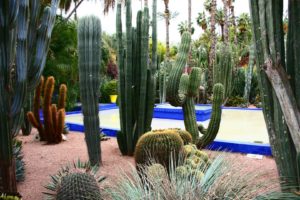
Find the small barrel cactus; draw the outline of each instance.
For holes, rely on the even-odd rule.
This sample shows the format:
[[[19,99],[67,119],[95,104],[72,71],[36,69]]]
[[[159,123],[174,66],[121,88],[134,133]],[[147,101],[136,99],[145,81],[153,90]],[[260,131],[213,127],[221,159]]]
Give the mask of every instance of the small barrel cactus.
[[[166,167],[166,169],[169,169],[169,165],[171,158],[176,162],[181,151],[183,147],[183,141],[180,137],[178,133],[170,130],[160,130],[156,131],[151,131],[144,134],[138,141],[136,146],[135,153],[134,157],[139,170],[139,165],[149,164],[148,162],[154,161]]]
[[[52,181],[44,187],[50,191],[43,193],[46,195],[46,199],[64,200],[82,199],[83,200],[98,200],[102,199],[100,192],[99,183],[105,179],[105,177],[101,177],[97,176],[98,169],[99,169],[97,165],[92,166],[89,162],[86,163],[79,160],[71,165],[73,166],[68,165],[64,167],[55,175],[51,176]]]
[[[57,194],[57,200],[72,200],[76,199],[89,200],[100,200],[101,198],[100,190],[98,184],[96,180],[92,175],[86,173],[82,173],[78,172],[80,173],[72,173],[62,178],[61,182],[61,186],[58,191]]]

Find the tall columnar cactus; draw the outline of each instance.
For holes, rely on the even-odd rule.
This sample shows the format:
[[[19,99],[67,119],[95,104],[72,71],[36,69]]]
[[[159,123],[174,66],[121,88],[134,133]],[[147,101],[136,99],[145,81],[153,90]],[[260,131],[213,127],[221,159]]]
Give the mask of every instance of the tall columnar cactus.
[[[214,91],[213,111],[212,116],[207,132],[209,134],[204,134],[200,131],[204,135],[199,138],[199,128],[197,124],[195,110],[195,104],[194,100],[197,95],[201,77],[201,68],[192,68],[191,75],[183,74],[182,76],[182,72],[187,61],[188,52],[191,40],[190,32],[186,32],[182,34],[181,46],[180,44],[178,55],[176,59],[175,64],[170,72],[170,76],[167,88],[167,99],[171,105],[176,106],[182,106],[184,114],[184,122],[186,130],[191,134],[193,138],[193,142],[196,143],[199,148],[203,148],[213,141],[217,134],[219,129],[219,125],[221,120],[221,103],[219,101],[220,97],[222,102],[224,93],[222,84],[214,84]],[[201,128],[203,131],[203,127],[199,125]]]
[[[233,69],[233,63],[232,52],[231,48],[227,47],[229,46],[221,44],[217,50],[216,56],[216,60],[213,67],[213,80],[214,84],[218,83],[222,83],[224,87],[224,100],[228,99],[230,96],[232,91],[233,83],[232,85]]]
[[[174,130],[170,130],[166,129],[167,130],[157,130],[145,133],[144,135],[140,137],[136,146],[134,157],[139,170],[139,165],[150,164],[151,161],[159,163],[169,169],[169,164],[171,160],[172,155],[174,161],[178,160],[180,153],[183,149],[183,141],[178,133]]]
[[[299,11],[300,5],[300,1],[289,1],[288,14],[289,19],[286,50],[284,45],[283,18],[283,0],[273,1],[268,1],[250,0],[250,5],[253,33],[254,36],[259,85],[263,104],[263,110],[273,154],[277,165],[279,174],[285,190],[299,191],[300,165],[300,135],[299,137],[300,117],[300,92],[299,88],[300,78],[299,74],[300,68],[300,42],[299,38],[300,31],[299,27],[300,15]]]
[[[129,0],[126,3],[126,40],[125,47],[122,41],[122,31],[121,8],[120,2],[118,2],[117,9],[116,25],[118,44],[118,55],[119,77],[119,97],[121,129],[117,136],[120,150],[125,155],[133,155],[136,142],[140,136],[151,129],[152,116],[153,112],[155,87],[154,82],[154,75],[156,68],[156,59],[152,57],[152,64],[149,63],[149,10],[147,6],[145,6],[144,10],[137,13],[137,24],[136,28],[132,28],[132,20],[131,1]],[[154,38],[153,42],[156,42],[156,33],[153,33]],[[153,49],[154,57],[156,57],[156,50]],[[155,20],[152,26],[156,26]],[[154,7],[156,7],[156,3],[154,1]],[[156,49],[156,44],[152,47]]]
[[[255,62],[255,51],[253,43],[249,48],[250,55],[249,56],[249,62],[247,70],[245,74],[245,82],[244,93],[243,97],[246,103],[249,103],[250,92],[251,90],[251,85],[253,73],[253,70]]]
[[[40,141],[46,141],[51,144],[52,143],[60,143],[62,140],[62,135],[65,124],[65,105],[67,90],[67,88],[65,84],[60,85],[59,91],[59,95],[58,104],[51,104],[52,97],[54,89],[55,82],[54,77],[48,77],[45,83],[42,76],[39,84],[35,91],[34,106],[34,110],[27,113],[28,119],[33,126],[33,127],[37,128],[40,136]],[[40,119],[40,107],[42,107],[43,113],[44,122],[42,123]],[[43,106],[40,105],[42,92],[44,93],[43,98]]]
[[[101,26],[100,21],[97,17],[93,16],[85,17],[79,20],[78,27],[78,40],[79,70],[80,92],[84,120],[85,138],[88,150],[89,159],[92,165],[99,165],[101,162],[101,156],[99,120],[98,102],[99,96],[98,92],[100,83],[101,44]]]
[[[40,9],[35,9],[41,2],[37,0],[2,0],[0,3],[0,76],[0,142],[0,192],[9,193],[17,193],[14,165],[14,161],[12,151],[12,137],[16,135],[20,127],[22,107],[26,98],[26,92],[34,89],[38,82],[43,71],[54,21],[56,16],[56,12],[59,0],[52,0],[51,8],[46,7],[42,15],[42,20],[37,21],[29,20],[35,25],[35,29],[28,29],[29,16],[40,16]],[[31,61],[27,57],[27,51],[36,52]],[[35,45],[30,46],[31,42],[30,38],[37,38]],[[27,63],[34,63],[29,67]],[[30,33],[34,30],[35,34]]]

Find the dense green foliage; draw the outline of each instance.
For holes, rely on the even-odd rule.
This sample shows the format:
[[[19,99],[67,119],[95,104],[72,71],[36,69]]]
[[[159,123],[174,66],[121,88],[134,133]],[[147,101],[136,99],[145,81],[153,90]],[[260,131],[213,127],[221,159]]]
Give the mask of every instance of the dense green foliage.
[[[67,21],[59,16],[58,16],[54,27],[45,69],[43,73],[44,77],[54,76],[56,80],[55,91],[58,91],[59,85],[63,83],[67,85],[68,89],[68,92],[66,104],[66,111],[71,110],[79,100],[80,93],[79,90],[78,65],[77,37],[77,22],[70,20]],[[101,72],[102,76],[106,75],[110,61],[113,63],[113,59],[114,51],[113,45],[114,38],[106,34],[105,33],[102,39],[101,54],[101,65],[99,65]],[[53,96],[56,98],[56,95]]]
[[[110,103],[110,95],[118,95],[118,81],[116,80],[109,80],[111,81],[103,82],[103,83],[100,88],[100,102],[103,103]]]

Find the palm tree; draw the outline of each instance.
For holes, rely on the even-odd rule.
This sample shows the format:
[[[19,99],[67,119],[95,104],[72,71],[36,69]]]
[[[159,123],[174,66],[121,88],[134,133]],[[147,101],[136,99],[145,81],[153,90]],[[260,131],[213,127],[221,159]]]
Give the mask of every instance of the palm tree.
[[[169,0],[163,0],[165,5],[164,17],[165,21],[166,29],[166,58],[169,59],[170,55],[169,39],[169,33],[170,17],[169,4]]]
[[[188,0],[188,28],[189,32],[193,33],[192,32],[192,28],[191,15],[191,0]]]
[[[218,9],[216,12],[215,19],[217,24],[219,24],[221,28],[221,31],[222,41],[224,41],[224,28],[225,20],[224,13],[222,9]]]
[[[223,2],[224,19],[224,40],[225,44],[228,44],[229,40],[229,34],[228,29],[229,25],[228,16],[228,10],[229,6],[228,2],[232,0],[222,0]]]
[[[205,8],[210,14],[210,36],[211,42],[209,54],[209,58],[208,77],[208,84],[207,82],[208,87],[207,90],[208,94],[211,94],[212,92],[213,80],[212,81],[213,76],[212,72],[215,58],[215,51],[217,39],[215,31],[216,17],[216,0],[206,0],[204,4]]]
[[[188,31],[192,32],[190,33],[193,34],[195,30],[194,27],[190,26],[192,27],[189,27],[190,24],[186,21],[182,22],[180,22],[179,26],[178,24],[178,29],[180,33],[181,36],[184,32]]]
[[[251,37],[249,37],[250,35],[251,25],[250,16],[246,13],[241,13],[237,20],[238,35],[240,40],[243,44],[248,45],[249,42]]]
[[[235,46],[236,45],[238,44],[236,30],[236,22],[234,11],[234,7],[233,2],[234,4],[235,0],[228,0],[227,5],[228,3],[228,7],[230,8],[231,23],[233,28],[234,42]]]
[[[198,13],[198,16],[196,20],[198,27],[199,25],[202,29],[202,30],[206,31],[207,30],[208,22],[208,21],[205,15],[205,14],[204,10],[202,13]]]

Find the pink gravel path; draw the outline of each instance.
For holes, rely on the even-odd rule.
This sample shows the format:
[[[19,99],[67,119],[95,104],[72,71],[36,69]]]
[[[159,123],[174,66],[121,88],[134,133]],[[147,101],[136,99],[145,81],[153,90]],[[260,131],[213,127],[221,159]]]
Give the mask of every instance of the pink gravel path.
[[[20,136],[17,138],[23,141],[23,147],[24,159],[26,166],[25,173],[25,180],[18,184],[18,189],[23,197],[23,200],[38,200],[43,199],[42,191],[47,191],[42,187],[50,181],[49,175],[55,174],[60,168],[70,162],[75,161],[79,158],[83,161],[88,160],[86,145],[84,139],[84,134],[80,133],[72,132],[68,136],[68,141],[66,141],[56,145],[46,145],[40,142],[33,140],[33,136]],[[114,179],[120,171],[120,167],[126,171],[130,169],[130,164],[134,164],[134,161],[132,157],[125,156],[121,156],[118,147],[117,142],[115,138],[111,138],[110,140],[101,142],[102,148],[102,153],[103,165],[100,169],[100,174],[106,176],[108,181]],[[249,158],[241,154],[230,154],[236,158],[236,162],[246,162],[251,169],[259,169],[264,168],[274,174],[277,174],[276,166],[274,160],[271,158],[265,157],[261,160]],[[207,152],[213,156],[216,155],[216,152]]]

